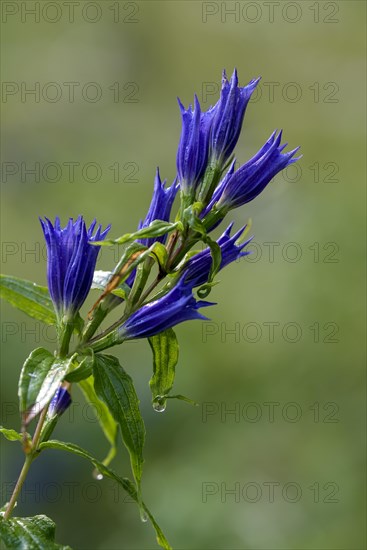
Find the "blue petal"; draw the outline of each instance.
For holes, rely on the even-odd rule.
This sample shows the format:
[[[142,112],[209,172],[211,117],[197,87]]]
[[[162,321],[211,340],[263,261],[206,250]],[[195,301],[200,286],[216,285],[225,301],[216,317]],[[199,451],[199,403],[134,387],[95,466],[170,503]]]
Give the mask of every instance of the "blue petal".
[[[102,234],[100,225],[93,237],[93,232],[96,226],[95,219],[87,231],[83,218],[79,216],[75,222],[71,217],[65,228],[62,228],[58,216],[53,226],[49,218],[40,219],[46,242],[48,256],[47,261],[47,271],[49,291],[57,313],[60,316],[67,314],[73,317],[84,302],[90,289],[98,253],[100,247],[91,245],[88,241],[103,240],[110,229],[109,225]]]

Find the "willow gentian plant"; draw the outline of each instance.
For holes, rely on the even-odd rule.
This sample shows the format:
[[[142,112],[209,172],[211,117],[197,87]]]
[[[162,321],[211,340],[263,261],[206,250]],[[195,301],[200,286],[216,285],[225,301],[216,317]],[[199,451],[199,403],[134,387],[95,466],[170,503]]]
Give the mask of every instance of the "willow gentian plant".
[[[20,430],[1,428],[2,433],[9,441],[20,441],[26,459],[11,499],[2,509],[0,517],[0,537],[7,548],[57,548],[54,523],[45,515],[19,519],[12,514],[30,466],[46,449],[56,449],[75,454],[91,462],[100,477],[106,476],[119,483],[136,502],[143,520],[150,519],[162,548],[171,547],[143,500],[141,488],[145,429],[133,380],[116,358],[105,351],[128,340],[148,339],[153,354],[153,370],[150,385],[154,410],[163,411],[169,398],[187,398],[172,393],[178,356],[178,343],[173,327],[185,321],[208,318],[200,311],[215,304],[205,300],[211,291],[219,271],[248,253],[248,229],[246,225],[234,233],[231,221],[217,240],[210,234],[233,210],[256,198],[277,173],[295,161],[297,148],[285,153],[280,133],[274,132],[255,156],[237,169],[233,152],[239,137],[246,109],[259,80],[251,80],[247,86],[239,87],[236,70],[229,81],[224,72],[220,97],[217,104],[203,112],[197,99],[186,109],[179,100],[182,119],[182,130],[177,153],[177,176],[169,187],[156,171],[152,200],[146,216],[134,232],[112,239],[110,225],[104,229],[94,220],[88,229],[82,215],[63,226],[59,218],[53,222],[46,217],[40,220],[47,247],[47,274],[48,288],[10,276],[1,276],[1,296],[32,317],[57,328],[58,348],[51,352],[43,348],[33,350],[21,369],[18,391],[20,414]],[[108,456],[102,461],[77,445],[50,438],[64,411],[71,405],[72,388],[78,384],[86,398],[99,412],[99,422],[111,446]],[[116,453],[116,439],[119,432],[130,456],[132,480],[122,477],[108,466]],[[108,245],[123,245],[123,253],[117,265],[107,272],[95,269],[99,248]],[[91,290],[101,293],[84,320],[79,311]],[[119,311],[118,320],[108,325],[107,316],[114,310]],[[171,213],[176,198],[179,205],[174,220]],[[101,331],[102,321],[109,327]]]

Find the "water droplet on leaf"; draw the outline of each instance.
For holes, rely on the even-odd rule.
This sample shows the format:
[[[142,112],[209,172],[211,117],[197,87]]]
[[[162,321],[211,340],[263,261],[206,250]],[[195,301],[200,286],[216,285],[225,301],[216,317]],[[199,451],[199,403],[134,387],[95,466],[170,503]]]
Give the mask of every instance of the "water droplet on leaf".
[[[140,511],[140,517],[142,522],[145,523],[148,521],[148,517],[144,509],[141,508]]]
[[[165,398],[162,396],[157,396],[153,401],[153,409],[157,412],[164,412],[166,408],[166,398]]]
[[[97,480],[99,481],[103,479],[104,476],[103,475],[98,469],[95,469],[93,472],[93,477]]]

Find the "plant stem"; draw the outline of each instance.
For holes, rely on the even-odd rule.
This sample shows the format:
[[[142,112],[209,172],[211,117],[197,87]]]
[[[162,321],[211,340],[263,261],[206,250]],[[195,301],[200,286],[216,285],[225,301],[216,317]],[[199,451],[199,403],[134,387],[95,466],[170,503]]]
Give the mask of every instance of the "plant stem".
[[[59,339],[59,356],[62,358],[66,357],[68,353],[69,349],[70,338],[71,338],[73,331],[73,324],[69,322],[67,322],[62,324]]]
[[[37,456],[37,449],[43,425],[47,415],[48,405],[43,410],[38,421],[37,425],[32,441],[32,449],[30,453],[26,455],[25,461],[21,471],[12,495],[7,508],[3,517],[5,521],[9,518],[16,504],[18,497],[28,473],[30,467],[33,461]]]
[[[147,298],[151,292],[152,292],[162,279],[163,278],[159,273],[158,275],[148,288],[140,298],[136,305],[136,309],[140,307]]]
[[[137,269],[137,273],[130,293],[127,300],[124,316],[128,316],[135,307],[136,303],[138,303],[144,288],[149,276],[154,263],[153,259],[148,257],[143,264],[140,264]]]
[[[36,450],[37,452],[37,448],[39,441],[41,433],[46,417],[48,409],[48,405],[46,405],[40,415],[32,441],[32,455]]]
[[[87,324],[82,336],[81,343],[84,343],[90,339],[94,334],[109,312],[109,309],[102,309],[102,302],[97,307],[93,313],[93,317]],[[110,299],[110,296],[106,297]]]
[[[8,520],[16,504],[17,499],[22,487],[27,475],[32,462],[33,462],[34,458],[33,454],[26,455],[24,464],[19,476],[11,498],[3,518],[4,520]]]

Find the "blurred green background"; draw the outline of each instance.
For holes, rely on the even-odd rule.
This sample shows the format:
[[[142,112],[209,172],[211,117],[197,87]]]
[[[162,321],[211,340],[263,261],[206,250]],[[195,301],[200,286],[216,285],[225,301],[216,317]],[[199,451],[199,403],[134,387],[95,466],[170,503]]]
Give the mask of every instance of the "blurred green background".
[[[170,182],[175,177],[175,155],[181,128],[176,95],[187,105],[196,91],[205,109],[217,100],[222,68],[237,68],[241,85],[261,74],[260,92],[249,105],[236,154],[241,163],[255,153],[275,128],[282,128],[291,148],[301,144],[302,160],[276,179],[257,200],[232,214],[238,228],[251,217],[254,236],[253,255],[223,271],[211,297],[219,304],[210,310],[211,323],[192,322],[177,328],[181,351],[174,390],[201,403],[197,408],[172,399],[163,415],[153,411],[150,401],[151,350],[144,340],[113,350],[135,381],[147,430],[144,496],[175,549],[359,549],[365,547],[364,466],[365,414],[364,373],[364,158],[365,87],[364,50],[365,3],[353,0],[332,2],[106,2],[40,2],[3,2],[2,246],[2,271],[46,284],[46,262],[38,215],[78,216],[112,225],[114,237],[134,230],[149,204],[156,165]],[[155,549],[152,527],[139,521],[137,509],[108,480],[94,481],[88,462],[50,450],[33,465],[18,511],[22,515],[45,513],[57,522],[57,540],[78,549]],[[38,345],[53,349],[54,335],[38,323],[2,303],[1,423],[17,429],[17,381],[24,358]],[[102,458],[108,447],[91,412],[76,389],[73,406],[60,423],[54,437],[78,443]],[[1,441],[1,479],[2,501],[9,497],[9,482],[16,480],[23,457],[17,445]],[[129,462],[122,446],[112,467],[129,476]],[[99,268],[110,269],[116,259],[113,249],[103,249]]]

